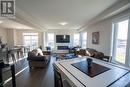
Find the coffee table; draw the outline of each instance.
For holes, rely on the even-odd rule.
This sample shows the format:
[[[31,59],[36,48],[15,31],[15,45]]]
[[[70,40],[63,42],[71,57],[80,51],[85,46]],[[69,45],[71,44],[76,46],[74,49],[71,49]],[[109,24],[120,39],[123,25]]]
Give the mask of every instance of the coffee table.
[[[65,54],[61,53],[63,54],[57,54],[56,59],[57,60],[63,60],[76,58],[77,56],[72,53],[63,53]]]

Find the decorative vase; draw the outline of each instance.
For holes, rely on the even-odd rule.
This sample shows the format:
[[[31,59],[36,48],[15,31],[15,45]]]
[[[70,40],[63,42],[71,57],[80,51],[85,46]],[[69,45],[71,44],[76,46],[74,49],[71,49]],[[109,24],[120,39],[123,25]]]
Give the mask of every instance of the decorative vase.
[[[90,58],[87,58],[88,68],[92,67],[92,61],[94,61]]]

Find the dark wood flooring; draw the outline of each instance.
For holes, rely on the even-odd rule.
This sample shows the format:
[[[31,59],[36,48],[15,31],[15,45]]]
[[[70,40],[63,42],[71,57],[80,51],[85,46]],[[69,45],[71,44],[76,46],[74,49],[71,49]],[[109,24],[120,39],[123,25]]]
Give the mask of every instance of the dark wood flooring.
[[[53,67],[52,65],[55,60],[55,57],[51,57],[51,60],[48,66],[49,67],[43,68],[35,68],[30,71],[29,72],[28,63],[26,59],[24,59],[16,63],[15,67],[16,69],[16,73],[17,73],[22,70],[23,70],[22,72],[17,75],[16,78],[16,86],[19,87],[54,87],[54,78]],[[4,80],[9,78],[11,77],[10,70],[6,71],[3,73],[3,76]],[[4,85],[4,87],[12,87],[11,82],[10,80],[9,82]],[[26,69],[24,70],[22,69]]]

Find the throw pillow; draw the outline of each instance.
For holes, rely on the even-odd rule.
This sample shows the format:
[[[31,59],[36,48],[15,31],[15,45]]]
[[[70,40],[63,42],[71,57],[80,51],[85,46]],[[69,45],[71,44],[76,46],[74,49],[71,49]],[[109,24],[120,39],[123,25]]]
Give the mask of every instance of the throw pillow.
[[[40,56],[44,56],[41,49],[38,48],[37,50],[38,52],[39,57]]]

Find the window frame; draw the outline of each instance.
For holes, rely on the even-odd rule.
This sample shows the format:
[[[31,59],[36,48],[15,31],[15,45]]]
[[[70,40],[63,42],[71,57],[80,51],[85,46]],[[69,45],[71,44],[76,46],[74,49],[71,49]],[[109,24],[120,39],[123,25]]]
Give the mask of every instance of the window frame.
[[[87,48],[87,37],[87,32],[83,32],[81,34],[81,39],[80,37],[81,41],[81,47],[84,48]],[[84,47],[83,46],[83,42],[85,42],[86,44],[86,46]],[[86,33],[86,39],[83,39],[85,33]]]
[[[53,34],[54,35],[53,39],[54,37],[53,47],[51,49],[53,50],[55,47],[55,34],[53,33],[47,33],[46,36],[46,46],[48,46],[48,42],[49,38],[48,39],[48,34]]]
[[[112,53],[111,51],[112,55],[112,62],[126,67],[130,67],[130,17],[128,16],[129,17],[125,17],[117,19],[112,22]],[[125,64],[121,63],[117,61],[116,60],[115,55],[116,57],[115,53],[116,55],[116,43],[118,42],[116,42],[118,30],[117,27],[118,29],[118,25],[116,25],[120,22],[124,21],[127,20],[128,20],[128,31],[127,35],[128,33],[127,38],[126,52],[125,59],[126,57],[125,61]]]
[[[37,36],[36,46],[31,46],[32,44],[29,45],[30,49],[33,49],[38,47],[39,41],[38,33],[28,32],[30,33],[25,33],[21,34],[23,35],[23,44],[26,45],[25,38],[27,36],[29,36],[30,40],[30,44],[31,43],[35,41],[31,38],[34,36]]]
[[[73,36],[73,46],[76,47],[77,45],[75,43],[75,35],[78,34],[79,36],[78,44],[79,43],[78,45],[80,46],[81,45],[80,41],[80,37],[81,37],[80,33],[74,33]]]

